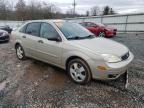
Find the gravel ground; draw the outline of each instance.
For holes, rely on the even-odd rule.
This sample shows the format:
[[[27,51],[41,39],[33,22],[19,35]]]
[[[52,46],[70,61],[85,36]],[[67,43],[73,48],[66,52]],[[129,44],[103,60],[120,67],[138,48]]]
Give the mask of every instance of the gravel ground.
[[[8,43],[1,43],[0,46],[0,108],[56,108],[54,107],[63,108],[120,108],[144,108],[144,34],[134,35],[136,34],[120,34],[113,39],[124,44],[128,46],[130,50],[135,54],[135,58],[129,69],[129,84],[127,88],[123,90],[124,86],[120,80],[108,82],[109,81],[101,81],[93,80],[90,84],[84,85],[78,85],[72,82],[65,71],[55,67],[42,62],[30,59],[24,61],[20,61],[16,58],[12,40]]]

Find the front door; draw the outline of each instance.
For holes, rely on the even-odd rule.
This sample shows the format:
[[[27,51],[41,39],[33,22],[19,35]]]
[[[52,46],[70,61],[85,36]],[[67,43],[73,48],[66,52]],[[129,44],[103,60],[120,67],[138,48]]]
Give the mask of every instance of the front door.
[[[41,26],[40,33],[40,37],[37,41],[36,48],[37,46],[37,54],[38,58],[46,62],[57,65],[60,65],[61,61],[62,51],[62,42],[57,42],[53,40],[47,40],[50,38],[56,38],[56,37],[60,38],[59,34],[58,33],[55,28],[51,25],[47,23],[42,23]]]

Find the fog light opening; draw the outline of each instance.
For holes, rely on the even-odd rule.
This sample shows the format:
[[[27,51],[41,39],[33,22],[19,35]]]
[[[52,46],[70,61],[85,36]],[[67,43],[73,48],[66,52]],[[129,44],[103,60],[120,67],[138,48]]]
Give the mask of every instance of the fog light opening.
[[[97,66],[97,69],[100,70],[104,71],[108,69],[104,66]]]
[[[108,75],[108,78],[115,78],[119,75],[117,74],[112,74]]]

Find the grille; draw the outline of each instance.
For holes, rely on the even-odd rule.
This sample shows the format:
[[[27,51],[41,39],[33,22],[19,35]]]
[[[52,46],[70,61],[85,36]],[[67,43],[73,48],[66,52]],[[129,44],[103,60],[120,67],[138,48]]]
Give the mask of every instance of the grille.
[[[129,52],[127,53],[121,57],[122,61],[127,60],[129,57]]]
[[[3,33],[0,32],[0,37]]]

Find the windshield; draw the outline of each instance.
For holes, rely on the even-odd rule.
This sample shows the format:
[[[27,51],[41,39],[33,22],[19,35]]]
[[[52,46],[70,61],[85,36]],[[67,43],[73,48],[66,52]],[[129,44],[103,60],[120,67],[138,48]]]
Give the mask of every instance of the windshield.
[[[94,34],[93,34],[79,24],[75,23],[67,22],[57,22],[56,24],[58,27],[68,40],[77,39],[83,39],[94,38],[95,37]]]

